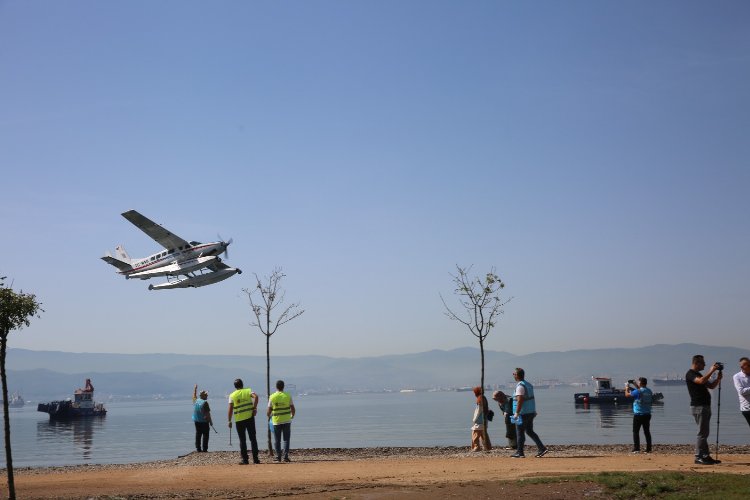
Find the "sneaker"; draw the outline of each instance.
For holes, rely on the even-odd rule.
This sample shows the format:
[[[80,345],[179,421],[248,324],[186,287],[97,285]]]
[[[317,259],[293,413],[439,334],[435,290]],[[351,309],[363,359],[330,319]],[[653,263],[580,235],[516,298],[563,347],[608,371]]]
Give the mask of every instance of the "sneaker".
[[[238,464],[241,465],[248,465],[249,463],[249,461],[247,460],[243,460]]]
[[[696,458],[694,462],[695,464],[708,465],[713,465],[717,463],[714,459],[709,456],[705,456],[707,457],[700,457]]]
[[[274,462],[280,463],[281,461],[280,457],[275,457],[274,460]]]
[[[510,456],[512,458],[525,458],[525,455],[522,453],[516,453]]]
[[[259,464],[262,462],[258,459],[254,459],[253,462],[255,464]]]
[[[640,452],[640,450],[633,450],[632,449],[631,454],[639,454]]]
[[[291,460],[287,457],[286,457],[282,460],[287,463],[291,462]]]
[[[547,454],[548,450],[545,446],[545,448],[539,452],[535,455],[536,458],[540,458]]]

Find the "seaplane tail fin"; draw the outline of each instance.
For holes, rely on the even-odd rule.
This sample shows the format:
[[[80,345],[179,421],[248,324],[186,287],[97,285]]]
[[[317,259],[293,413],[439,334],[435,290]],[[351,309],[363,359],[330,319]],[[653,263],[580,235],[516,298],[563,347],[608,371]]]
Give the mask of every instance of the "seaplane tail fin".
[[[118,245],[115,250],[116,250],[116,254],[118,259],[129,264],[131,261],[131,259],[122,245]]]
[[[118,268],[119,271],[128,271],[132,270],[131,261],[127,254],[123,249],[121,254],[120,251],[122,247],[118,246],[118,257],[121,258],[114,257],[108,252],[101,258],[106,262]],[[122,259],[123,255],[127,260]]]

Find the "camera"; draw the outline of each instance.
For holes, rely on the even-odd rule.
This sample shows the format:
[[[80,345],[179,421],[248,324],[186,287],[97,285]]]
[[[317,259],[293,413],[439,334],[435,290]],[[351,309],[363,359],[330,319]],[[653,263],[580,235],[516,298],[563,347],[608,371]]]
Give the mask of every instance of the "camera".
[[[627,384],[636,385],[635,381],[631,379],[630,378],[627,382],[629,383]]]
[[[715,362],[714,365],[718,371],[723,371],[724,368],[724,364],[721,362]]]

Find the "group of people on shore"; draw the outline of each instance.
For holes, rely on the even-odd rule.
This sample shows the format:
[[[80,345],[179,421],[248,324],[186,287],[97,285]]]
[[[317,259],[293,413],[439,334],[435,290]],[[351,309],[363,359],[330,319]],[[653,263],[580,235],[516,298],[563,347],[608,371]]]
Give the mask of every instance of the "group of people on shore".
[[[536,457],[541,458],[548,450],[534,431],[533,424],[536,413],[536,407],[533,385],[525,380],[525,371],[521,368],[516,368],[513,373],[516,385],[513,395],[509,397],[501,391],[495,391],[491,398],[499,404],[506,428],[507,450],[514,450],[512,458],[524,458],[525,435],[529,436],[537,446]],[[708,444],[709,428],[711,416],[711,395],[708,389],[714,389],[721,383],[724,368],[722,363],[714,363],[704,376],[701,372],[706,366],[703,355],[695,355],[685,376],[690,401],[691,413],[698,427],[694,464],[709,465],[717,464],[721,461],[710,456]],[[633,398],[633,453],[641,453],[640,434],[642,428],[646,441],[645,453],[652,453],[652,439],[650,428],[653,394],[645,377],[640,377],[636,380],[629,380],[625,385],[625,395]],[[495,415],[490,409],[481,387],[475,387],[476,405],[472,422],[471,451],[488,451],[492,448],[486,425]],[[734,386],[738,394],[741,412],[750,426],[750,358],[742,357],[739,361],[740,371],[733,376]]]
[[[498,404],[503,415],[506,428],[506,438],[508,442],[507,450],[514,450],[511,458],[525,458],[524,449],[526,434],[532,439],[538,448],[535,457],[540,458],[547,454],[548,450],[534,430],[533,423],[536,416],[536,404],[533,385],[525,380],[525,372],[523,368],[515,368],[513,375],[516,385],[514,393],[510,398],[501,391],[495,391],[492,397]],[[494,412],[490,409],[481,387],[476,387],[472,390],[477,398],[472,424],[472,451],[480,451],[483,447],[486,452],[492,448],[487,429],[487,421],[494,419]]]
[[[229,395],[227,416],[230,432],[234,421],[234,425],[239,438],[241,459],[240,464],[245,465],[249,464],[250,455],[248,454],[247,439],[250,440],[252,458],[254,464],[260,464],[259,451],[256,434],[255,419],[258,407],[258,395],[249,388],[245,388],[242,380],[238,378],[234,380],[235,391]],[[291,395],[284,391],[285,384],[283,380],[277,380],[276,385],[276,392],[270,395],[267,406],[266,416],[274,434],[275,462],[290,462],[289,451],[291,428],[291,422],[295,415],[296,411]],[[207,400],[208,396],[207,390],[201,391],[199,398],[197,390],[199,386],[195,385],[193,395],[193,419],[195,426],[195,446],[197,452],[207,452],[210,433],[210,429],[213,425],[210,408]]]
[[[516,384],[513,394],[509,396],[501,391],[494,391],[492,398],[498,404],[505,423],[507,444],[506,449],[513,451],[511,458],[526,458],[524,452],[526,436],[530,437],[537,446],[536,458],[546,456],[548,449],[534,430],[534,420],[537,415],[535,395],[533,385],[525,380],[524,368],[515,368],[513,375]],[[717,388],[723,377],[723,365],[715,362],[705,375],[700,372],[707,367],[703,355],[695,355],[685,377],[690,399],[691,413],[698,427],[695,452],[695,464],[711,465],[721,463],[710,455],[708,444],[709,428],[711,416],[711,396],[709,389]],[[247,441],[249,436],[253,463],[260,463],[255,424],[259,397],[238,378],[234,382],[235,391],[229,395],[227,418],[231,430],[233,418],[240,444],[241,464],[249,464]],[[284,392],[285,382],[279,379],[276,383],[276,392],[269,396],[266,414],[274,435],[275,462],[289,462],[289,446],[292,420],[296,411],[291,395]],[[646,442],[645,454],[652,452],[652,439],[650,428],[653,394],[645,377],[640,377],[636,380],[629,380],[625,385],[625,395],[633,398],[633,453],[640,453],[640,431],[643,430]],[[487,422],[494,418],[494,411],[490,409],[481,387],[475,387],[473,391],[476,398],[476,403],[472,421],[471,451],[491,450],[492,446],[487,431]],[[207,452],[210,430],[213,425],[207,390],[199,392],[196,384],[193,393],[193,419],[195,426],[195,447],[197,452]],[[739,399],[741,413],[750,425],[750,359],[743,357],[739,361],[740,371],[732,377]]]

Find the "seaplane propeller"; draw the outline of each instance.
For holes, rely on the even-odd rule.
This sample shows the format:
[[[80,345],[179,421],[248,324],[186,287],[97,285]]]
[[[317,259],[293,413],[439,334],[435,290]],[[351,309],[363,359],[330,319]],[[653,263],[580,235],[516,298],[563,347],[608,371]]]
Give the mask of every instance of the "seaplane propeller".
[[[229,240],[225,241],[224,240],[221,236],[221,235],[217,233],[217,236],[219,240],[224,248],[224,250],[223,254],[225,259],[229,259],[228,250],[228,246],[233,243],[233,238],[230,237]]]

